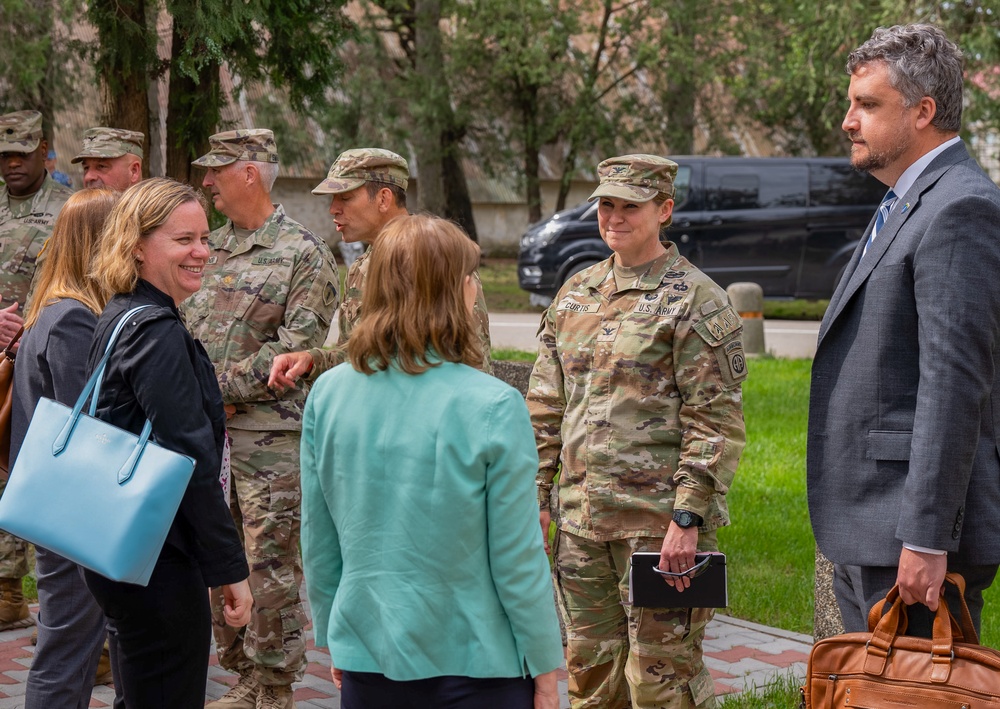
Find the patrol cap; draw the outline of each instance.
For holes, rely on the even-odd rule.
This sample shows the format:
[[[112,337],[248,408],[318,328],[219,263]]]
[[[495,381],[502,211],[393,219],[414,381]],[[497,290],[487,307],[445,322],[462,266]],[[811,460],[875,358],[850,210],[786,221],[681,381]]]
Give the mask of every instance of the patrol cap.
[[[650,201],[661,192],[671,199],[674,194],[673,182],[679,166],[671,160],[654,155],[642,154],[633,154],[605,159],[598,166],[599,185],[587,201],[593,201],[601,197],[612,197],[639,203]]]
[[[342,153],[332,165],[327,176],[311,193],[319,195],[342,193],[352,191],[370,181],[389,184],[407,190],[409,172],[406,160],[394,152],[376,148],[361,148],[348,150]]]
[[[279,158],[273,133],[270,129],[239,129],[210,135],[210,152],[196,160],[191,164],[203,167],[220,167],[228,165],[239,160],[270,163],[279,163]]]
[[[81,152],[72,159],[71,163],[76,164],[87,158],[117,158],[129,153],[143,159],[143,151],[144,133],[129,130],[105,127],[95,127],[87,130],[84,134]]]
[[[39,111],[28,110],[5,114],[0,117],[0,153],[10,152],[15,153],[30,153],[37,149],[43,136],[42,129],[42,115]]]

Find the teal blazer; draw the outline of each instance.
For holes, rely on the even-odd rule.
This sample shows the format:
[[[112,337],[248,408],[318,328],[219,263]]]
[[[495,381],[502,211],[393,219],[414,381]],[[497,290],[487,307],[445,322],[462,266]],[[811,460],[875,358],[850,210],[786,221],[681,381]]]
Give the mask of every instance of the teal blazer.
[[[366,376],[345,363],[320,376],[309,394],[304,411],[301,449],[303,562],[317,645],[329,647],[334,666],[348,671],[375,672],[400,681],[448,675],[484,678],[534,676],[559,668],[563,658],[550,574],[541,538],[534,479],[538,461],[526,406],[519,393],[499,380],[467,366],[445,362],[419,375],[408,375],[394,368]]]

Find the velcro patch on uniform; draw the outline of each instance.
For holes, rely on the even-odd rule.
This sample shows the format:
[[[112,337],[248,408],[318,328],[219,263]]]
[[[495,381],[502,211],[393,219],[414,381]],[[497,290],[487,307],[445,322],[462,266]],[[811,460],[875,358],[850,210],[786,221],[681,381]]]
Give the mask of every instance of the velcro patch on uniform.
[[[742,340],[737,339],[724,346],[723,350],[726,356],[732,374],[734,379],[746,377],[747,367]]]
[[[290,265],[291,263],[289,258],[280,256],[257,256],[251,260],[251,265],[258,266]]]
[[[581,303],[565,297],[557,306],[557,311],[567,311],[581,313],[595,313],[599,312],[601,308],[601,304],[596,302],[586,303]]]
[[[619,324],[617,323],[608,324],[602,325],[598,334],[597,341],[600,342],[613,342],[615,339],[619,330]]]
[[[636,305],[634,309],[634,313],[650,315],[656,317],[675,317],[681,314],[683,308],[679,305],[664,305],[659,301],[655,300],[651,302],[640,300]]]
[[[688,688],[691,693],[693,702],[696,706],[700,706],[710,698],[715,696],[715,692],[714,681],[711,676],[709,671],[706,667],[702,672],[697,675],[688,682]]]
[[[214,265],[218,263],[219,259],[218,255],[213,255],[206,261],[206,265]]]
[[[324,305],[329,306],[333,305],[337,300],[337,292],[333,282],[328,282],[323,293],[323,299]]]
[[[714,315],[702,321],[699,331],[710,345],[716,345],[720,343],[728,336],[742,330],[742,322],[732,305],[728,305]]]
[[[747,366],[741,337],[742,333],[742,323],[738,315],[730,304],[711,316],[694,324],[694,329],[710,348],[715,356],[723,384],[726,390],[736,388],[747,376]]]

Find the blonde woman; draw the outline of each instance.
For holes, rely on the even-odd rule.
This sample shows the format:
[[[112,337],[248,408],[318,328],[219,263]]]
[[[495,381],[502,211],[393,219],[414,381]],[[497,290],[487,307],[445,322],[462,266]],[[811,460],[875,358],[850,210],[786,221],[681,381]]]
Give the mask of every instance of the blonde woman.
[[[188,185],[157,177],[129,187],[110,214],[92,272],[99,286],[112,295],[98,321],[87,365],[91,372],[102,357],[114,327],[126,311],[140,305],[152,306],[131,317],[120,335],[109,360],[97,404],[97,417],[138,434],[148,418],[156,441],[164,447],[195,459],[195,470],[147,587],[113,581],[85,570],[86,583],[108,617],[114,619],[118,642],[116,676],[126,709],[200,709],[204,704],[211,630],[207,587],[222,587],[226,601],[225,620],[232,626],[246,625],[251,607],[247,561],[219,482],[225,420],[221,396],[213,368],[203,348],[186,332],[176,306],[200,287],[202,269],[208,256],[208,228],[202,196]]]
[[[532,475],[538,462],[524,399],[513,388],[475,369],[483,361],[472,315],[478,289],[473,277],[480,251],[456,225],[429,216],[402,216],[385,225],[372,255],[360,322],[348,342],[349,361],[320,376],[309,395],[304,413],[301,464],[303,503],[302,543],[305,575],[314,617],[317,646],[329,646],[343,708],[555,709],[558,705],[554,672],[563,659],[547,561],[537,532]]]
[[[117,199],[117,193],[103,188],[79,192],[70,197],[57,218],[25,321],[25,331],[18,354],[12,403],[11,461],[16,458],[38,399],[45,397],[73,406],[86,382],[86,361],[83,354],[89,349],[97,319],[107,299],[88,274],[91,258],[98,246],[103,225]],[[36,547],[36,573],[39,604],[37,645],[27,680],[25,709],[83,709],[89,705],[96,668],[105,636],[105,616],[84,583],[81,569],[76,564],[44,548]]]

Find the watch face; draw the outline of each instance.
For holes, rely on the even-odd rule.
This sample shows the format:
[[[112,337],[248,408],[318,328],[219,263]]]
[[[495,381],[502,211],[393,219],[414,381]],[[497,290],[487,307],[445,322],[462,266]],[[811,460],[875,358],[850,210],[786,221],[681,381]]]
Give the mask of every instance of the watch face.
[[[684,510],[676,510],[673,514],[673,519],[680,527],[685,528],[691,527],[694,523],[694,515],[690,511]]]

